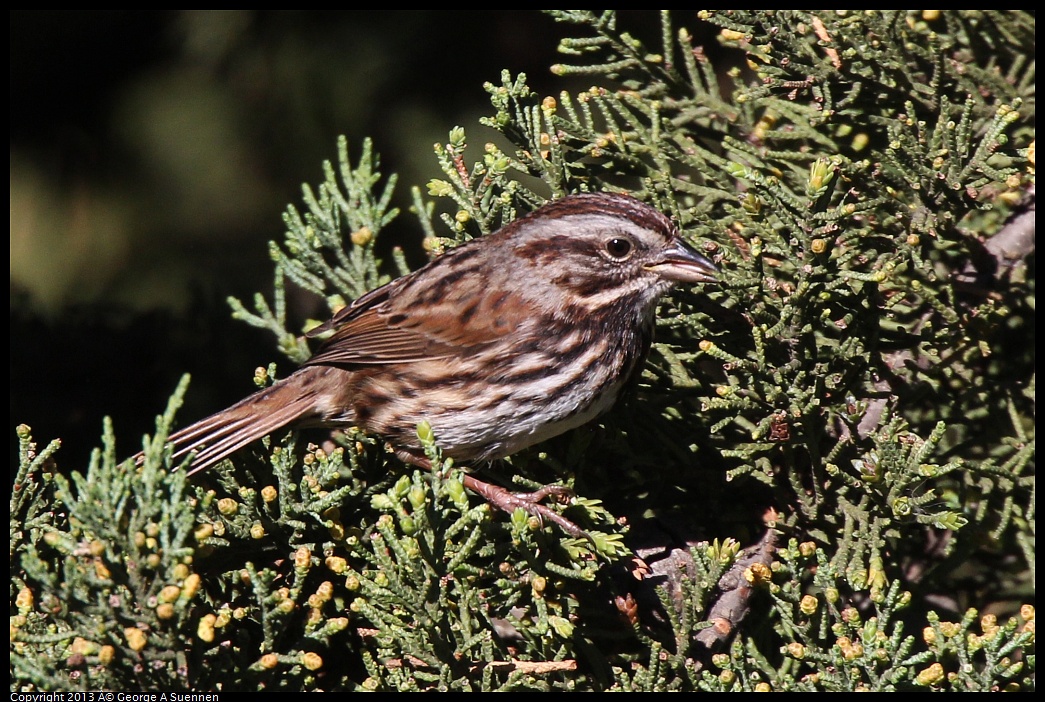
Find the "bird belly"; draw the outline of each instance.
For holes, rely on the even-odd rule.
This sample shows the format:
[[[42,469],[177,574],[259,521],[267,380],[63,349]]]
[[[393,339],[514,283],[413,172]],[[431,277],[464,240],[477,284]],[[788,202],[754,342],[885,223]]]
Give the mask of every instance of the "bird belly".
[[[546,348],[512,356],[500,364],[500,372],[489,372],[498,366],[483,358],[404,364],[396,374],[383,373],[373,376],[360,387],[360,395],[377,401],[356,405],[356,414],[365,429],[385,436],[398,447],[418,448],[416,426],[426,420],[432,428],[437,442],[445,454],[459,460],[483,460],[503,457],[582,425],[609,410],[617,400],[634,363],[630,358],[607,363],[617,351],[599,343],[584,343],[576,353],[551,355]]]

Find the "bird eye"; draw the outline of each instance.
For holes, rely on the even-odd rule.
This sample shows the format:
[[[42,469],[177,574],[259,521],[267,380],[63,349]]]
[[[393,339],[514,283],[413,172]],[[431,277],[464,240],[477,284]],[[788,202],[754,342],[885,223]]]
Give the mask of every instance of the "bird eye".
[[[614,237],[607,240],[605,244],[605,250],[612,258],[620,260],[626,259],[632,251],[633,245],[629,239],[622,237]]]

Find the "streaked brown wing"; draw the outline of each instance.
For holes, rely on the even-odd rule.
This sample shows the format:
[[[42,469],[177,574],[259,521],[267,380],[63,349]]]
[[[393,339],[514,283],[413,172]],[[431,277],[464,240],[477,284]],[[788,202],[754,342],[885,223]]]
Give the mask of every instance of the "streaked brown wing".
[[[308,335],[317,336],[333,328],[333,333],[306,364],[381,364],[420,361],[467,354],[496,341],[514,330],[525,320],[538,316],[520,295],[494,291],[476,270],[466,270],[463,276],[458,266],[429,266],[408,277],[399,279],[368,293],[337,313],[332,319]]]

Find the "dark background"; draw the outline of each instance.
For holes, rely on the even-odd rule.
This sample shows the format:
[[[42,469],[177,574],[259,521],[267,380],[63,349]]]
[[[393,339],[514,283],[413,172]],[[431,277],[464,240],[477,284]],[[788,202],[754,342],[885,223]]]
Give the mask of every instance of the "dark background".
[[[114,418],[119,455],[134,454],[184,371],[194,376],[180,424],[204,416],[251,392],[253,369],[276,359],[285,374],[292,365],[278,354],[272,336],[230,319],[226,297],[271,292],[272,268],[266,244],[283,236],[281,214],[287,203],[300,203],[300,183],[322,180],[321,161],[336,158],[336,137],[345,134],[355,158],[365,137],[372,137],[385,174],[400,173],[396,202],[404,212],[384,237],[404,246],[414,261],[421,261],[420,236],[407,207],[409,188],[440,176],[431,147],[457,125],[466,127],[476,160],[491,135],[477,120],[491,111],[483,82],[499,83],[501,69],[525,73],[540,94],[556,94],[569,85],[550,74],[561,32],[552,20],[536,11],[388,11],[384,12],[256,11],[12,11],[10,15],[11,337],[11,446],[15,447],[14,425],[27,423],[40,446],[57,437],[64,442],[57,459],[62,467],[82,469],[100,438],[104,415]],[[307,299],[297,301],[301,320],[322,307]],[[637,19],[656,22],[656,12]]]

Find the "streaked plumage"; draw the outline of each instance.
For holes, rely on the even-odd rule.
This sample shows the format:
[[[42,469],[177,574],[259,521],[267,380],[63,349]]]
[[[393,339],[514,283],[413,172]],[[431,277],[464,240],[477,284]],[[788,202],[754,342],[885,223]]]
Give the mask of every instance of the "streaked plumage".
[[[502,457],[581,425],[608,410],[645,359],[652,337],[657,299],[675,284],[713,281],[716,267],[682,241],[669,219],[633,197],[611,194],[581,194],[556,200],[488,235],[456,247],[420,269],[360,297],[311,334],[329,334],[309,361],[286,379],[169,437],[178,457],[196,450],[192,470],[203,470],[251,442],[283,427],[359,427],[385,438],[407,458],[423,464],[416,436],[417,424],[428,421],[444,453],[462,462]]]

